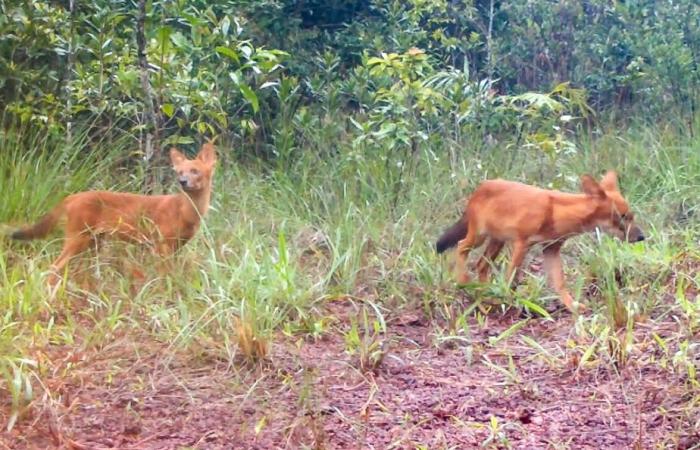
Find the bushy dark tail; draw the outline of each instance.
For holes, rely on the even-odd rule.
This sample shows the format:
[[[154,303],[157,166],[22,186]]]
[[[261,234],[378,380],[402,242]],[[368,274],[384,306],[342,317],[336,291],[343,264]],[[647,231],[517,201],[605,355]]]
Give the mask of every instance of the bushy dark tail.
[[[44,237],[54,228],[60,219],[63,213],[63,205],[61,203],[41,218],[38,222],[33,225],[18,229],[11,233],[10,238],[18,240],[29,240]]]
[[[466,236],[468,229],[467,218],[465,213],[460,219],[443,233],[436,243],[436,247],[437,253],[442,253],[448,249],[455,246],[458,242]]]

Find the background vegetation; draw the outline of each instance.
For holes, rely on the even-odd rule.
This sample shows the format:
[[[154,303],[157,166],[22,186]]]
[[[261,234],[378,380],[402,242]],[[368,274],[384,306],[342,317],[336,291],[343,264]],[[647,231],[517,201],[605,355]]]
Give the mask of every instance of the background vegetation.
[[[61,245],[53,240],[24,246],[0,241],[0,385],[8,394],[7,429],[60,397],[45,380],[71,371],[48,356],[50,347],[97,353],[115,339],[167,343],[166,359],[179,350],[205,359],[203,348],[234,365],[263,358],[283,339],[341,333],[347,353],[363,372],[380,367],[392,338],[386,320],[406,310],[420,309],[430,320],[436,347],[453,340],[469,348],[473,327],[486,326],[474,308],[454,309],[452,300],[462,294],[452,285],[447,264],[434,254],[433,241],[457,217],[462,197],[482,179],[496,176],[576,191],[580,173],[618,169],[624,191],[652,239],[642,245],[625,245],[600,236],[581,237],[567,246],[569,282],[578,297],[591,303],[592,313],[575,318],[566,352],[575,352],[582,369],[593,363],[616,370],[641,344],[634,334],[638,317],[672,321],[670,334],[657,333],[654,342],[663,352],[663,370],[686,381],[688,391],[678,431],[667,442],[698,432],[697,351],[699,268],[700,117],[696,110],[700,77],[700,4],[696,1],[517,0],[187,1],[34,1],[0,0],[0,223],[17,224],[32,220],[67,193],[97,188],[143,191],[173,191],[163,154],[172,143],[193,153],[205,138],[217,137],[221,161],[216,177],[214,203],[201,234],[175,263],[178,277],[162,279],[149,271],[146,284],[132,279],[129,264],[149,264],[134,248],[120,246],[84,257],[76,280],[63,285],[56,298],[48,298],[42,276]],[[499,281],[488,292],[467,290],[475,305],[489,298],[548,318],[555,302],[537,275],[511,295]],[[353,299],[359,303],[356,316],[338,324],[324,306],[338,299]]]
[[[572,119],[591,115],[588,105],[600,115],[653,118],[676,112],[684,129],[692,129],[697,97],[700,32],[697,3],[691,0],[615,2],[603,1],[342,1],[320,2],[282,1],[202,1],[28,2],[3,0],[0,45],[0,103],[5,104],[6,119],[34,124],[60,134],[79,124],[89,124],[91,134],[128,132],[138,143],[138,149],[157,153],[170,142],[188,143],[198,135],[225,135],[244,154],[287,156],[291,147],[300,146],[306,118],[333,115],[336,126],[345,128],[351,139],[381,126],[376,116],[398,127],[390,137],[395,137],[404,122],[416,136],[479,130],[511,137],[528,105],[537,110],[571,109]],[[543,99],[513,97],[526,92],[538,92],[564,105],[550,104]],[[483,136],[476,135],[476,146],[482,145]],[[146,135],[158,140],[148,144]]]

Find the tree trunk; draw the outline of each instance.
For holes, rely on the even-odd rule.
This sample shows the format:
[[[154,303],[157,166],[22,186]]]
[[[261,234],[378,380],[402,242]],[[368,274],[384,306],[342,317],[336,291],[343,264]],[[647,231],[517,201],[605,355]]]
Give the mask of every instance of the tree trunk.
[[[64,93],[66,101],[66,136],[68,143],[72,142],[72,124],[72,106],[73,106],[71,89],[72,73],[74,69],[75,59],[75,24],[76,20],[75,15],[76,9],[75,0],[69,0],[69,10],[70,24],[68,50],[67,60],[65,72],[64,89]]]
[[[494,0],[490,0],[488,18],[489,20],[488,25],[488,29],[486,38],[487,62],[487,70],[488,80],[492,82],[495,69],[495,64],[493,52],[493,43],[492,34],[493,30],[494,8]]]
[[[138,6],[139,8],[137,19],[136,33],[138,64],[140,68],[140,79],[142,88],[144,95],[144,102],[145,106],[144,117],[150,128],[146,135],[145,146],[143,143],[144,158],[146,162],[148,174],[145,187],[148,192],[153,192],[156,187],[159,183],[159,170],[162,163],[162,152],[160,147],[159,130],[159,123],[156,110],[156,106],[149,77],[149,66],[146,53],[146,40],[145,33],[146,11],[146,0],[139,0]]]

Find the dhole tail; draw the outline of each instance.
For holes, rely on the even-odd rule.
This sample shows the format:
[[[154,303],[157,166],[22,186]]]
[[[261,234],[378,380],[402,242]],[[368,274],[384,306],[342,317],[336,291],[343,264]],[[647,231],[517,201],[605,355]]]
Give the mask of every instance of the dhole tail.
[[[455,246],[458,242],[466,236],[468,229],[466,214],[464,214],[460,219],[444,232],[442,236],[437,240],[436,247],[437,253],[442,253],[448,249]]]
[[[43,216],[38,222],[33,225],[19,229],[11,233],[10,238],[18,240],[28,240],[45,237],[56,225],[60,219],[63,213],[63,205],[60,204]]]

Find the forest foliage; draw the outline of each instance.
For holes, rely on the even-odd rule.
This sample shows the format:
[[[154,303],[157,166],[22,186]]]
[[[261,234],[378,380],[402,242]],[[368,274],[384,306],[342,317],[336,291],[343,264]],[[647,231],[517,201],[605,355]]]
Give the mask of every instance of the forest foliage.
[[[530,145],[551,154],[568,149],[567,130],[606,114],[655,118],[673,111],[685,127],[692,127],[700,78],[700,4],[693,0],[654,1],[564,0],[354,0],[350,1],[234,0],[211,2],[199,0],[36,1],[0,0],[0,99],[6,123],[31,123],[53,133],[71,135],[71,128],[87,126],[94,136],[129,134],[148,159],[171,143],[190,144],[200,136],[226,136],[242,154],[285,158],[304,145],[304,135],[324,127],[363,153],[376,148],[399,155],[411,155],[425,140],[470,137],[476,149],[487,145],[500,135],[518,145]]]

